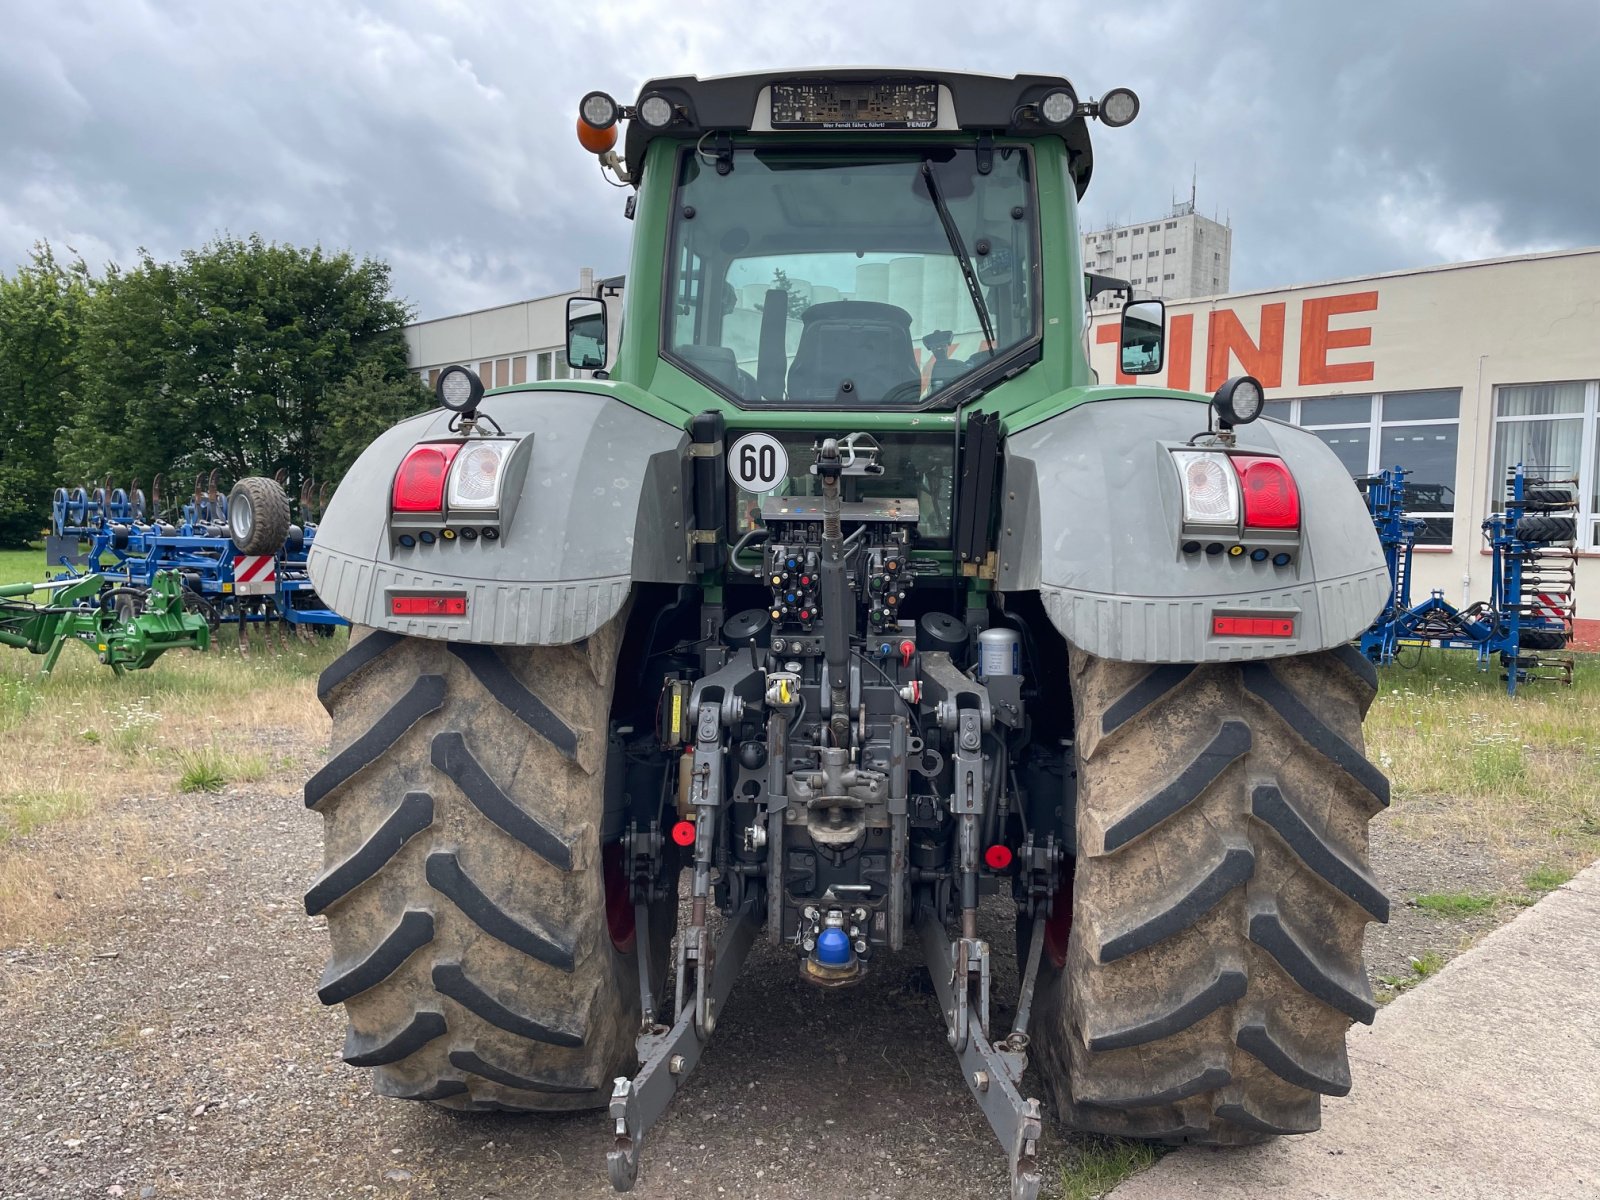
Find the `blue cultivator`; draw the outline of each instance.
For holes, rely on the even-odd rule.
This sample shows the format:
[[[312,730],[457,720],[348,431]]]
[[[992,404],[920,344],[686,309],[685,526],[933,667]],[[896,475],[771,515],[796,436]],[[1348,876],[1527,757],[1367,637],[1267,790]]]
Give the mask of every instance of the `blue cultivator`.
[[[137,484],[126,490],[109,486],[56,489],[47,555],[51,569],[62,569],[58,579],[93,574],[129,595],[148,591],[163,571],[182,580],[186,605],[206,616],[212,625],[235,624],[241,648],[246,646],[248,626],[328,633],[347,622],[322,604],[306,573],[306,557],[316,535],[315,517],[320,510],[317,493],[309,480],[300,490],[298,512],[294,514],[280,480],[248,476],[225,495],[218,491],[216,471],[207,480],[197,478],[190,500],[164,509],[159,476],[148,500]]]
[[[1573,633],[1576,495],[1571,478],[1533,477],[1520,464],[1508,470],[1506,509],[1485,519],[1482,530],[1493,557],[1490,599],[1458,610],[1436,588],[1422,603],[1412,604],[1410,584],[1415,541],[1425,522],[1406,516],[1406,471],[1399,466],[1359,481],[1387,560],[1392,589],[1389,604],[1360,641],[1362,653],[1378,665],[1395,662],[1402,644],[1474,651],[1483,670],[1498,655],[1509,694],[1514,695],[1518,684],[1542,680],[1571,684],[1574,660],[1567,650]]]

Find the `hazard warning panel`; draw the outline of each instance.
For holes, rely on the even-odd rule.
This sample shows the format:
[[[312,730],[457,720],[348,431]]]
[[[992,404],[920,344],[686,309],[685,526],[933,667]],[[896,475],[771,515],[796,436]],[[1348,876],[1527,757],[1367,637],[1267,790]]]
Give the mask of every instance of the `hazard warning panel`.
[[[276,560],[274,555],[236,555],[233,560],[234,592],[238,595],[272,595],[276,590]]]

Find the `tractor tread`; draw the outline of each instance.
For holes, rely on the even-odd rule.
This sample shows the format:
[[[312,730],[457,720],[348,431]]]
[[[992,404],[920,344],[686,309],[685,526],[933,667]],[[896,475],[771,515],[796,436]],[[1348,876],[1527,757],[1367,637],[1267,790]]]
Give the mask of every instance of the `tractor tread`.
[[[449,1052],[448,1061],[458,1069],[482,1077],[505,1088],[550,1094],[585,1094],[597,1091],[598,1083],[571,1083],[558,1079],[534,1078],[520,1075],[485,1060],[472,1049],[460,1049]]]
[[[1553,515],[1542,513],[1530,513],[1520,518],[1515,527],[1514,535],[1519,541],[1530,544],[1541,544],[1573,541],[1576,536],[1576,518],[1572,515]]]
[[[1108,736],[1182,684],[1195,671],[1195,664],[1164,664],[1151,670],[1107,708],[1101,716],[1101,736]]]
[[[1390,803],[1390,787],[1388,779],[1366,759],[1362,752],[1317,716],[1278,676],[1266,663],[1252,662],[1243,665],[1241,672],[1245,687],[1273,710],[1301,738],[1320,754],[1360,783],[1383,808]]]
[[[1198,1073],[1187,1077],[1180,1073],[1160,1081],[1164,1085],[1152,1091],[1128,1093],[1114,1090],[1096,1091],[1081,1088],[1075,1092],[1075,1098],[1082,1103],[1116,1109],[1141,1109],[1170,1105],[1193,1096],[1227,1087],[1233,1082],[1232,1073],[1225,1067],[1211,1064]]]
[[[364,668],[378,659],[401,641],[401,635],[386,630],[374,629],[358,641],[353,641],[349,648],[319,675],[317,690],[318,698],[326,708],[336,690],[349,681]]]
[[[416,1012],[406,1027],[385,1040],[379,1036],[361,1036],[352,1025],[348,1028],[341,1058],[349,1065],[359,1067],[375,1067],[398,1062],[447,1032],[447,1025],[442,1012],[421,1010]]]
[[[1353,644],[1343,643],[1329,652],[1335,660],[1342,665],[1365,686],[1367,693],[1362,712],[1376,694],[1379,680],[1376,666]]]
[[[1220,1008],[1243,998],[1249,979],[1243,970],[1225,967],[1217,971],[1201,989],[1170,1007],[1140,1020],[1136,1023],[1104,1032],[1084,1031],[1084,1042],[1089,1050],[1098,1052],[1143,1045],[1184,1031]]]
[[[393,1087],[384,1083],[380,1077],[374,1090],[386,1098],[419,1101],[438,1101],[465,1094],[469,1091],[469,1086],[465,1081],[453,1079],[441,1079],[422,1087]]]
[[[585,1039],[583,1031],[573,1032],[556,1024],[549,1024],[537,1018],[516,1012],[498,1001],[469,977],[459,962],[440,962],[433,967],[432,976],[434,988],[486,1022],[515,1036],[562,1047],[581,1047]]]
[[[431,746],[431,762],[453,781],[472,805],[498,827],[559,870],[571,871],[574,865],[571,846],[545,824],[521,808],[496,784],[472,753],[460,731],[446,730],[434,735]]]
[[[1304,991],[1355,1020],[1371,1025],[1376,1013],[1369,985],[1364,976],[1352,977],[1344,970],[1325,961],[1326,955],[1307,945],[1289,929],[1280,916],[1276,902],[1269,898],[1260,898],[1252,907],[1249,922],[1249,939],[1267,951],[1290,978]]]
[[[529,728],[552,745],[569,761],[577,762],[580,735],[538,696],[526,687],[492,647],[472,644],[449,643],[450,652],[467,666],[474,676],[496,700]]]
[[[1378,922],[1387,922],[1390,910],[1390,900],[1370,874],[1344,856],[1331,841],[1315,830],[1309,821],[1275,783],[1262,783],[1252,788],[1251,805],[1253,814],[1275,831],[1302,862],[1336,890],[1364,909]]]
[[[1158,791],[1111,824],[1103,835],[1105,852],[1114,851],[1153,829],[1191,804],[1234,762],[1251,748],[1250,729],[1242,721],[1225,721],[1207,746],[1191,759],[1179,774]]]
[[[409,840],[427,828],[433,822],[434,802],[429,792],[407,792],[395,809],[355,853],[327,871],[315,881],[304,897],[305,911],[310,916],[319,915],[373,877],[398,853]]]
[[[1368,861],[1368,824],[1388,798],[1387,780],[1362,755],[1361,719],[1376,694],[1370,664],[1343,648],[1273,659],[1162,668],[1099,658],[1068,645],[1075,724],[1078,851],[1071,862],[1072,916],[1064,960],[1058,951],[1041,969],[1032,1037],[1044,1086],[1066,1123],[1082,1132],[1217,1146],[1246,1144],[1319,1127],[1322,1097],[1349,1093],[1348,1029],[1352,1020],[1372,1022],[1376,1011],[1361,959],[1366,926],[1390,911]]]
[[[1223,853],[1203,868],[1197,878],[1179,885],[1177,898],[1168,906],[1153,913],[1137,914],[1136,920],[1100,942],[1097,958],[1103,965],[1153,945],[1189,927],[1208,913],[1232,890],[1249,880],[1254,871],[1255,854],[1247,842],[1224,843]]]
[[[445,682],[442,675],[420,675],[410,688],[366,730],[313,775],[305,784],[305,805],[317,810],[329,795],[373,763],[396,743],[419,720],[444,706]]]
[[[431,887],[449,899],[482,930],[498,940],[532,958],[568,973],[575,969],[574,945],[559,941],[521,922],[491,900],[464,871],[455,852],[440,851],[429,855],[426,864],[426,878]]]
[[[1242,1025],[1235,1036],[1236,1044],[1248,1052],[1270,1070],[1295,1087],[1332,1096],[1344,1096],[1350,1091],[1351,1081],[1347,1051],[1341,1042],[1334,1056],[1321,1056],[1291,1044],[1288,1038],[1275,1033],[1271,1021],[1262,1018]]]
[[[341,1003],[370,989],[389,977],[414,953],[434,938],[434,919],[432,914],[421,910],[407,910],[395,927],[366,957],[347,965],[331,961],[325,971],[318,989],[318,998],[326,1005]]]

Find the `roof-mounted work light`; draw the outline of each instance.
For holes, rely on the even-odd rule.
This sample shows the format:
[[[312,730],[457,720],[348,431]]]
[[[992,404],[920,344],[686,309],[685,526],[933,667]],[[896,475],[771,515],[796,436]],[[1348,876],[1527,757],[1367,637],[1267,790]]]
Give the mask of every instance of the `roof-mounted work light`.
[[[1121,127],[1130,124],[1139,113],[1140,103],[1136,94],[1131,89],[1120,87],[1109,90],[1099,102],[1099,120],[1109,127]]]

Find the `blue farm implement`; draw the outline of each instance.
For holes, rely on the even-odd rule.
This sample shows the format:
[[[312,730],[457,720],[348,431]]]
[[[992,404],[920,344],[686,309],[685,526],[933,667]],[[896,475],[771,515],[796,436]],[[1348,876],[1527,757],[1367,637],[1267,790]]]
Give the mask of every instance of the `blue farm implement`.
[[[174,649],[206,649],[212,629],[206,617],[194,611],[177,573],[158,572],[148,587],[134,590],[116,586],[100,575],[77,576],[39,585],[24,583],[0,587],[0,643],[44,655],[43,674],[51,673],[65,644],[81,641],[117,674],[148,668],[161,654]],[[30,599],[36,593],[48,594],[42,603]]]
[[[1483,521],[1482,532],[1492,556],[1490,598],[1457,610],[1437,588],[1422,603],[1412,603],[1411,584],[1415,541],[1425,522],[1406,515],[1406,471],[1399,466],[1359,481],[1388,563],[1392,591],[1388,605],[1361,639],[1361,651],[1376,664],[1395,663],[1403,646],[1433,646],[1474,651],[1483,670],[1497,657],[1510,695],[1520,684],[1542,680],[1571,684],[1574,658],[1566,651],[1572,639],[1576,556],[1574,479],[1532,476],[1520,464],[1508,470],[1505,509]]]
[[[125,594],[125,607],[138,609],[140,593],[153,588],[156,577],[168,571],[180,579],[191,606],[204,613],[213,625],[235,624],[241,648],[248,646],[247,628],[327,632],[348,622],[321,604],[306,571],[307,553],[315,538],[319,496],[309,481],[300,491],[298,513],[294,513],[280,480],[256,476],[242,479],[226,494],[218,491],[216,471],[197,479],[188,501],[164,506],[159,476],[148,500],[140,487],[57,488],[53,506],[53,529],[47,551],[51,567],[64,569],[66,579],[93,574]]]

